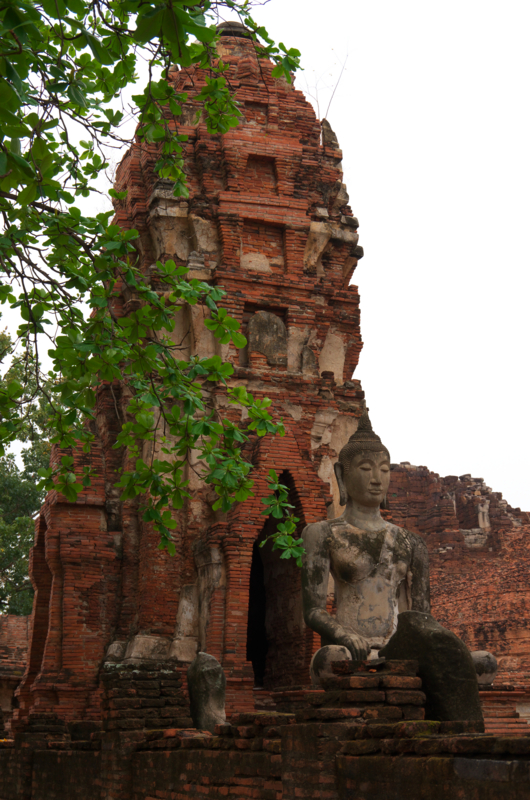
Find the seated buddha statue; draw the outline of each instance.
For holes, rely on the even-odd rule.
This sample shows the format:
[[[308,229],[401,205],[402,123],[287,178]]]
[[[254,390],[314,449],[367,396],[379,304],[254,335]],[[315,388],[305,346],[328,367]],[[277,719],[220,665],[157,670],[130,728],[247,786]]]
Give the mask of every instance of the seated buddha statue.
[[[381,516],[380,507],[387,494],[390,480],[390,458],[388,450],[373,431],[368,415],[364,414],[355,433],[341,450],[335,468],[344,513],[338,518],[308,525],[302,532],[306,554],[303,567],[303,598],[305,623],[321,636],[323,645],[345,646],[355,661],[376,657],[396,630],[398,613],[409,610],[430,612],[428,557],[426,545],[421,537],[384,520]],[[336,616],[332,617],[326,609],[329,575],[330,571],[335,583]]]
[[[340,517],[307,525],[302,534],[305,550],[302,571],[303,608],[305,623],[321,636],[322,648],[314,655],[311,668],[313,683],[317,685],[331,672],[331,661],[350,659],[361,661],[380,657],[418,660],[430,719],[482,719],[476,675],[471,656],[465,644],[430,616],[428,551],[422,537],[384,520],[379,511],[390,484],[390,457],[387,449],[372,429],[368,414],[363,414],[357,430],[341,450],[335,468],[341,503],[346,508]],[[327,610],[328,583],[330,572],[335,582],[336,613],[333,617]]]

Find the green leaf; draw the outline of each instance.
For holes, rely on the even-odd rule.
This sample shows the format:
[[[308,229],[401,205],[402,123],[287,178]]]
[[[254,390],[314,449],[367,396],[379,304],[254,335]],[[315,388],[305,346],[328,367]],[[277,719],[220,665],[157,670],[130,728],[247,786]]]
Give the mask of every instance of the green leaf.
[[[86,7],[82,0],[65,0],[67,8],[71,10],[76,14],[80,16],[85,13]]]
[[[10,61],[6,57],[5,62],[5,73],[7,78],[13,85],[21,101],[26,101],[26,93],[24,85],[18,73]]]
[[[197,17],[193,17],[188,13],[177,6],[173,6],[172,10],[184,29],[192,35],[196,36],[199,41],[210,44],[213,41],[216,35],[216,30],[212,27],[206,27],[204,24],[204,18]]]
[[[128,190],[125,190],[121,192],[117,192],[116,190],[112,189],[109,190],[109,195],[114,198],[120,200],[127,198]]]
[[[238,332],[233,332],[231,336],[233,342],[235,347],[239,349],[243,348],[247,345],[247,340],[244,335]]]
[[[149,41],[159,34],[162,25],[163,7],[156,7],[138,16],[136,29],[133,33],[133,37],[135,41],[142,44]]]
[[[72,84],[68,88],[67,93],[70,100],[77,105],[83,108],[87,108],[86,100],[84,95],[79,88]]]
[[[11,152],[8,156],[8,167],[13,167],[23,173],[27,177],[34,178],[35,174],[33,170],[31,165],[23,158],[19,155],[15,153]]]
[[[44,159],[50,154],[50,150],[42,138],[36,138],[33,143],[31,149],[32,156],[37,159]]]
[[[22,124],[22,120],[18,116],[3,105],[0,108],[0,121],[2,121],[13,127],[17,127]]]
[[[18,202],[22,205],[28,205],[36,199],[37,195],[38,187],[36,183],[31,183],[22,190],[18,195]]]
[[[97,37],[85,30],[85,35],[86,41],[97,61],[102,64],[106,65],[110,65],[114,63],[115,59],[102,44]]]
[[[19,397],[23,392],[23,388],[19,381],[13,380],[8,383],[7,388],[7,393],[10,399],[15,399]]]

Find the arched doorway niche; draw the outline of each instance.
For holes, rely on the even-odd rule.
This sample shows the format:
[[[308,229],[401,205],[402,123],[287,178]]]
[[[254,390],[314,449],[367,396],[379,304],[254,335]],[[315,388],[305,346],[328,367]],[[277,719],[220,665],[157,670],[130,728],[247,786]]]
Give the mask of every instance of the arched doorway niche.
[[[309,667],[313,650],[313,633],[305,624],[303,618],[301,583],[301,570],[293,559],[280,559],[280,551],[272,549],[272,542],[268,541],[264,546],[259,546],[276,530],[277,520],[268,516],[253,547],[249,586],[249,598],[247,640],[247,660],[251,662],[254,671],[255,685],[270,690],[309,682]],[[286,470],[280,474],[280,482],[289,487],[289,501],[294,507],[293,514],[300,519],[296,530],[299,536],[305,525],[301,503],[291,474]]]

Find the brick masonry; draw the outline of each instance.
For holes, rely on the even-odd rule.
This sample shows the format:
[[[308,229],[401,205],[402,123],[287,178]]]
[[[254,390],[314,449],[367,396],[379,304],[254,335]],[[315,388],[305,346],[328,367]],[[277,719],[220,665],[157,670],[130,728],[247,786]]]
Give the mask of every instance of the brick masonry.
[[[19,684],[26,668],[28,645],[28,635],[30,616],[0,615],[0,705],[3,724],[10,724],[13,708],[14,691]]]
[[[144,800],[233,799],[282,800],[308,799],[345,800],[354,797],[382,800],[447,800],[455,796],[473,800],[526,800],[530,789],[530,737],[499,737],[477,733],[471,724],[458,722],[354,720],[300,722],[291,714],[260,713],[235,715],[231,724],[219,726],[215,734],[181,728],[143,732],[92,734],[91,738],[69,742],[49,739],[0,742],[0,796],[5,800]]]
[[[500,493],[492,491],[481,478],[474,478],[470,475],[441,477],[425,468],[402,464],[393,467],[388,502],[388,516],[397,524],[423,535],[429,548],[432,609],[434,616],[445,626],[456,633],[473,650],[489,650],[498,658],[499,670],[494,684],[517,686],[530,690],[530,590],[527,577],[530,566],[530,514],[509,506]]]

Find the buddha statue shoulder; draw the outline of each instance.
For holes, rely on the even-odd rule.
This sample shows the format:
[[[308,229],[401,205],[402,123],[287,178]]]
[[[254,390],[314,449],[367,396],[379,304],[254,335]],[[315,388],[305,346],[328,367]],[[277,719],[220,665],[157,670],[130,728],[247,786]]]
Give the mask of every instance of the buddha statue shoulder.
[[[385,521],[381,516],[380,508],[388,490],[390,479],[390,457],[387,449],[372,429],[368,415],[364,414],[355,433],[340,452],[335,471],[344,512],[339,518],[309,524],[302,533],[306,552],[302,577],[304,617],[306,624],[321,636],[323,646],[346,648],[354,660],[375,658],[396,630],[398,614],[404,611],[430,612],[428,555],[426,545],[420,536]],[[335,582],[336,615],[332,616],[326,609],[330,572]]]

